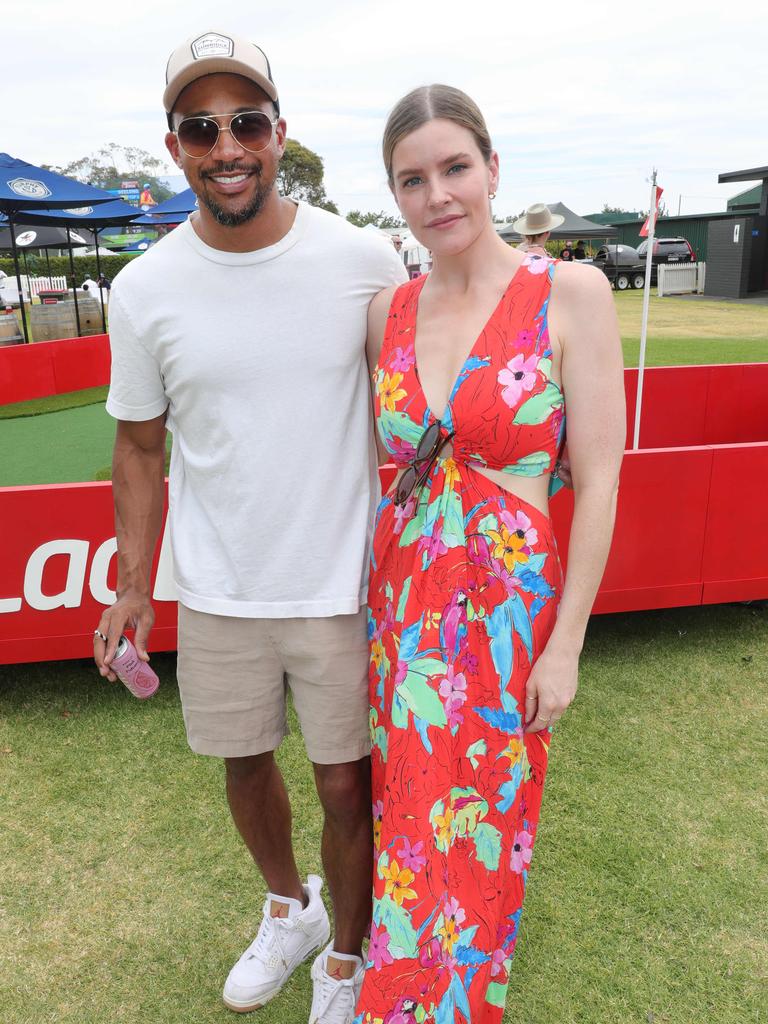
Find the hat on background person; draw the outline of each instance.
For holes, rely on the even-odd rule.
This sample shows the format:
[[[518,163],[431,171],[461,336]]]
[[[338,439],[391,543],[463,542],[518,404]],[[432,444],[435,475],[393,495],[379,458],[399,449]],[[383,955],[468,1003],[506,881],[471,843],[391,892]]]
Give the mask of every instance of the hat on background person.
[[[548,207],[542,203],[537,203],[528,207],[522,217],[518,218],[513,224],[514,231],[522,235],[537,235],[551,230],[561,225],[565,219],[563,215],[557,214],[552,214]]]
[[[163,96],[164,108],[169,117],[180,94],[184,88],[199,78],[210,74],[225,73],[240,75],[252,81],[260,87],[273,102],[279,115],[279,101],[269,62],[265,54],[258,46],[239,36],[210,31],[189,39],[175,49],[169,59],[166,70],[166,86]]]

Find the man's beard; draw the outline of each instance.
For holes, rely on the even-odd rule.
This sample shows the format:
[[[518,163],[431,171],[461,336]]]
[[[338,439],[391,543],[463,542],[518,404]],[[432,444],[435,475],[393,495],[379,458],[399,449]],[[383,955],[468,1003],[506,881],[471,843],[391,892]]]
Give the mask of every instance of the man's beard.
[[[262,166],[259,162],[255,167],[243,168],[237,165],[227,164],[201,175],[203,180],[216,174],[237,171],[244,171],[251,172],[256,180],[254,193],[250,201],[241,209],[229,210],[222,206],[209,194],[208,189],[204,188],[198,198],[204,203],[219,225],[226,227],[235,227],[246,223],[258,215],[264,206],[274,186],[274,181],[264,182],[261,176],[262,172]]]

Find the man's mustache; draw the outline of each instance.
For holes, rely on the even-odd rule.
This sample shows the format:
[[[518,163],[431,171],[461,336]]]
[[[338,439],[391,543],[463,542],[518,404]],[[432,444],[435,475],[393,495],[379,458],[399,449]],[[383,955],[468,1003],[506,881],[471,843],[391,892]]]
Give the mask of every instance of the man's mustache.
[[[260,177],[264,166],[258,161],[252,165],[244,165],[237,163],[220,163],[214,168],[200,171],[198,175],[202,178],[208,178],[225,173],[252,173]]]

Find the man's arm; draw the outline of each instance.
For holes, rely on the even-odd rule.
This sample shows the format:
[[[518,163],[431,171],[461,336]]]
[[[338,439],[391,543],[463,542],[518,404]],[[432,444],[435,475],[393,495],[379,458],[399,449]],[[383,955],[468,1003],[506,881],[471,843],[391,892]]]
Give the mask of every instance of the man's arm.
[[[107,637],[106,643],[96,635],[94,656],[101,675],[113,681],[117,678],[109,667],[121,635],[127,625],[135,630],[135,645],[141,660],[150,660],[146,650],[148,636],[154,622],[154,612],[151,605],[151,567],[161,527],[164,503],[164,475],[166,428],[166,412],[153,419],[142,421],[118,421],[112,464],[112,476],[118,556],[117,602],[103,612],[97,631]]]

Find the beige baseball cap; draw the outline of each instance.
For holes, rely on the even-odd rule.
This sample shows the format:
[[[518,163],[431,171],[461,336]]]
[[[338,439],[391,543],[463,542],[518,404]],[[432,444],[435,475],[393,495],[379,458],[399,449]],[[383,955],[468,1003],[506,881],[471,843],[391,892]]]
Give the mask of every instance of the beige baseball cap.
[[[169,59],[166,71],[166,86],[163,96],[165,112],[170,114],[182,90],[198,78],[215,73],[229,73],[243,76],[257,84],[275,104],[279,114],[279,101],[269,62],[264,52],[256,45],[241,37],[226,33],[210,31],[189,39],[174,50]]]

